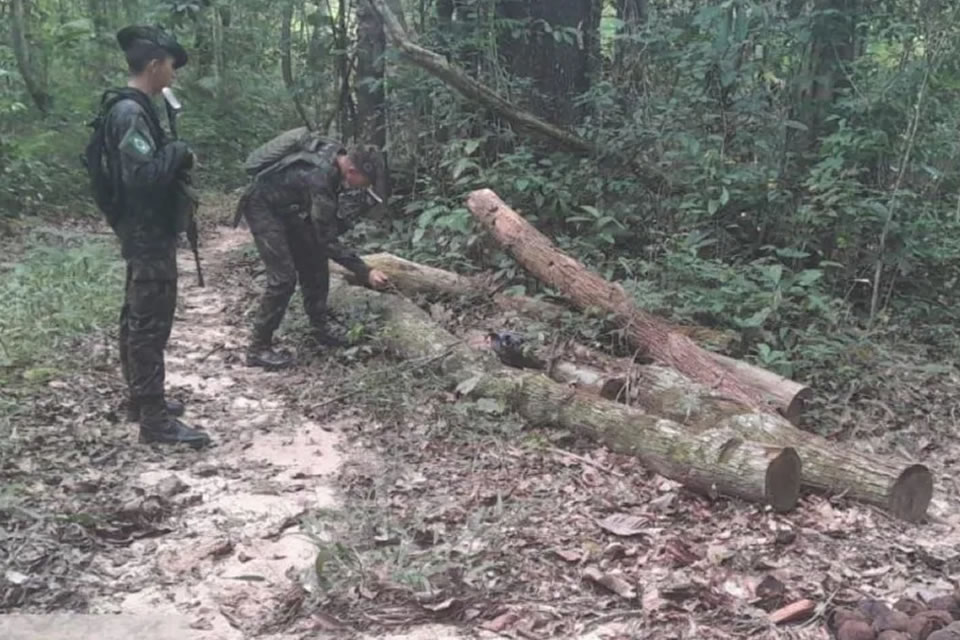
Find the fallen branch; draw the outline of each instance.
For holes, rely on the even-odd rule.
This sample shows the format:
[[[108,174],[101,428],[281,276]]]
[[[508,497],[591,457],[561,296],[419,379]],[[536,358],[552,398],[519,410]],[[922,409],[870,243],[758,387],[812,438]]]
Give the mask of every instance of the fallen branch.
[[[540,373],[518,373],[503,367],[490,353],[479,353],[462,344],[449,348],[455,338],[428,318],[426,313],[404,298],[335,283],[330,295],[331,304],[342,307],[361,305],[376,310],[385,324],[379,333],[392,352],[409,359],[437,357],[437,368],[462,397],[493,399],[514,410],[531,423],[556,425],[573,430],[604,444],[614,451],[635,456],[648,468],[695,490],[714,495],[728,495],[771,506],[780,512],[795,508],[799,495],[801,467],[800,458],[793,448],[751,442],[726,429],[715,429],[694,433],[676,423],[621,404],[583,394],[556,383]]]

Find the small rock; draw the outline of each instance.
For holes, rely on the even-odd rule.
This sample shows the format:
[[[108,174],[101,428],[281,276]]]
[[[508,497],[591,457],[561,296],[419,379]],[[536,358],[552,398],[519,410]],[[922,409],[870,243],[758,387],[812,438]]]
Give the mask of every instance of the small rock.
[[[948,628],[944,628],[933,632],[927,637],[927,640],[960,640],[960,633],[954,630]]]
[[[858,604],[857,609],[865,615],[869,621],[872,621],[890,610],[890,607],[883,601],[875,599],[865,599]]]
[[[903,597],[894,605],[894,609],[902,612],[912,617],[925,610],[926,606],[918,600],[911,598]]]
[[[887,610],[875,618],[872,625],[874,629],[877,633],[888,631],[907,632],[910,621],[910,616],[900,611],[894,610]]]
[[[185,491],[189,488],[187,484],[183,482],[180,478],[174,475],[170,475],[159,481],[156,486],[156,490],[161,496],[169,499],[176,495]]]
[[[876,634],[868,623],[860,620],[851,619],[844,622],[839,628],[837,635],[837,640],[876,640]]]
[[[775,544],[780,545],[787,545],[791,544],[796,540],[797,536],[796,532],[791,529],[777,531],[775,539]]]
[[[912,617],[908,626],[908,632],[912,640],[927,640],[932,633],[949,625],[952,621],[952,616],[948,613],[944,611],[939,611],[931,610],[922,612]]]
[[[892,630],[884,631],[877,635],[877,640],[911,640],[909,634],[905,632],[894,631]]]
[[[927,602],[927,607],[931,610],[940,610],[949,612],[954,620],[960,620],[960,603],[952,596],[943,596],[934,598]]]
[[[840,627],[846,622],[851,620],[864,622],[869,625],[870,623],[865,614],[860,611],[842,607],[836,607],[827,615],[827,624],[829,629],[835,633],[837,633]]]

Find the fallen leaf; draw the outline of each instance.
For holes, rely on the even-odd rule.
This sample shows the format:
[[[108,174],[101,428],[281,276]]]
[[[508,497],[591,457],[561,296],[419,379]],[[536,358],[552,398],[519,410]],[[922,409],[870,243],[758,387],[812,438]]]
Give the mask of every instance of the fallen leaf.
[[[626,514],[614,514],[596,523],[604,530],[614,535],[625,537],[637,535],[645,532],[645,528],[646,522],[643,518]]]
[[[433,604],[427,604],[421,605],[426,609],[430,611],[436,612],[443,611],[449,609],[453,606],[456,601],[454,598],[450,598],[439,603]]]
[[[555,549],[554,552],[555,554],[565,561],[571,563],[575,563],[579,561],[583,556],[582,552],[577,550],[573,550]]]
[[[816,611],[816,603],[808,599],[804,599],[785,606],[771,613],[768,617],[773,624],[783,624],[808,618]]]
[[[21,585],[25,583],[29,580],[29,576],[19,572],[12,570],[8,570],[5,574],[5,579],[12,584],[17,585]]]
[[[626,580],[618,575],[611,573],[605,573],[594,567],[588,567],[584,572],[584,576],[594,582],[619,595],[624,598],[631,599],[636,598],[636,592],[632,585]]]
[[[519,619],[519,615],[513,612],[508,612],[498,616],[492,620],[486,622],[480,625],[482,629],[496,633],[502,632],[503,630],[512,625]]]

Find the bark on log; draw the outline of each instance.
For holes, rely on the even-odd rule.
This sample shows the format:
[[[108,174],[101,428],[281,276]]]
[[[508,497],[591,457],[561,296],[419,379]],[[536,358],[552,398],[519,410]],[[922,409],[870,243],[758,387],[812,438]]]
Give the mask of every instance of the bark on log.
[[[369,266],[385,272],[400,291],[407,295],[489,296],[493,303],[502,310],[512,312],[546,323],[556,322],[570,312],[566,307],[547,301],[525,296],[496,293],[495,288],[488,278],[481,276],[468,276],[410,261],[390,253],[379,253],[361,256]],[[691,325],[671,325],[672,330],[689,337],[699,344],[717,349],[728,348],[737,338],[732,332]],[[356,282],[348,271],[330,260],[331,273],[339,274],[350,282]],[[737,363],[749,368],[757,368],[745,363]],[[769,373],[758,369],[758,374]]]
[[[511,209],[492,190],[483,189],[471,193],[466,204],[470,211],[523,267],[544,282],[560,291],[581,308],[601,308],[611,312],[617,325],[623,328],[632,344],[660,362],[680,371],[695,380],[715,387],[725,395],[761,412],[777,412],[778,395],[782,404],[783,394],[770,394],[761,386],[757,386],[758,377],[753,377],[752,382],[736,378],[734,372],[718,363],[711,353],[700,348],[689,338],[674,331],[668,323],[639,309],[619,285],[607,281],[557,249],[550,240]]]
[[[795,447],[803,459],[803,486],[818,492],[845,493],[852,499],[881,507],[896,517],[909,521],[918,521],[925,516],[933,495],[933,475],[926,466],[909,461],[863,453],[796,428],[781,416],[755,412],[703,385],[693,381],[674,370],[660,366],[640,366],[627,359],[610,357],[579,345],[566,345],[546,371],[551,378],[586,389],[603,398],[641,407],[646,412],[669,419],[698,434],[718,428],[735,433],[748,440]],[[545,348],[537,351],[534,356],[548,363],[555,357]]]
[[[394,353],[405,358],[435,358],[437,368],[462,395],[473,398],[492,398],[513,409],[530,422],[557,425],[574,430],[608,446],[613,451],[634,455],[648,468],[693,489],[713,495],[725,495],[770,505],[778,511],[788,511],[797,504],[802,472],[800,458],[793,448],[754,443],[726,429],[710,429],[695,434],[676,423],[624,405],[583,394],[552,381],[542,374],[513,372],[500,365],[491,354],[475,352],[430,320],[427,314],[410,301],[398,297],[334,283],[330,296],[330,303],[337,306],[361,305],[377,310],[385,324],[379,333]]]

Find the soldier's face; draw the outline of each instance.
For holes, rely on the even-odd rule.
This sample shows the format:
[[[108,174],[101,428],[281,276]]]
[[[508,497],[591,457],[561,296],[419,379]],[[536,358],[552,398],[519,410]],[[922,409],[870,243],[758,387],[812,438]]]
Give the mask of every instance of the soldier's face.
[[[165,87],[171,86],[175,80],[176,72],[173,65],[173,58],[169,56],[162,59],[156,59],[150,62],[147,69],[149,75],[151,87],[156,94]]]
[[[352,189],[358,189],[370,186],[370,181],[367,176],[357,170],[354,166],[350,166],[346,172],[344,178],[344,180],[347,186]]]

